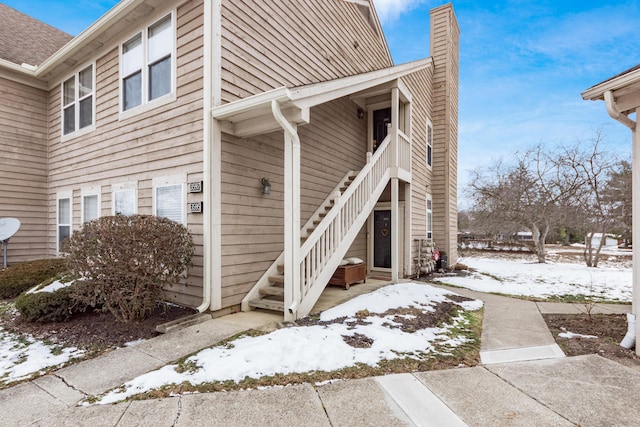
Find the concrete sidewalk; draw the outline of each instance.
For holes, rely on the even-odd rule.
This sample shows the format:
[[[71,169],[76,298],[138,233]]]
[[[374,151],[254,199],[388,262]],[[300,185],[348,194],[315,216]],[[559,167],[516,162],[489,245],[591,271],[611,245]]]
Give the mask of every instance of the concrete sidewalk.
[[[215,319],[155,338],[134,347],[120,349],[97,358],[73,365],[41,378],[0,391],[0,425],[15,426],[179,426],[206,425],[244,426],[396,426],[404,425],[427,426],[572,426],[636,426],[640,424],[640,412],[636,396],[640,395],[640,372],[595,355],[567,358],[556,345],[542,318],[541,312],[574,312],[581,309],[580,305],[537,303],[457,289],[453,292],[484,300],[485,307],[481,351],[483,366],[335,382],[322,385],[307,384],[258,390],[185,395],[157,400],[129,401],[113,405],[82,407],[75,406],[82,398],[99,394],[143,373],[157,368],[246,329],[273,329],[281,316],[257,312],[239,313]],[[323,309],[349,297],[381,287],[383,282],[351,287],[352,292],[330,288],[318,308]],[[601,306],[597,308],[606,312],[626,312],[630,306]]]

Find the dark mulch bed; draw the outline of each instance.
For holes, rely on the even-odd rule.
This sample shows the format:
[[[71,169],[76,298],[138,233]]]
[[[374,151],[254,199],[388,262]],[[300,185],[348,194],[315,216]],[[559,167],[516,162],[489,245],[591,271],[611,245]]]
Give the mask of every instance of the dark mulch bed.
[[[560,314],[545,314],[544,318],[555,339],[558,344],[568,356],[573,356],[589,354],[597,354],[620,363],[640,370],[640,357],[636,355],[634,350],[625,349],[619,345],[627,331],[627,324],[626,315],[612,314],[593,314],[589,316],[585,314],[572,315]],[[559,337],[558,334],[567,331],[577,334],[597,336],[599,338],[567,338]]]
[[[194,314],[195,310],[170,304],[163,304],[157,306],[148,318],[142,321],[127,323],[117,320],[109,313],[100,313],[92,311],[77,314],[67,321],[63,322],[51,322],[43,323],[22,321],[19,315],[2,321],[4,329],[14,332],[29,334],[39,339],[60,343],[98,352],[115,347],[120,347],[132,341],[151,338],[160,334],[155,329],[157,325]]]

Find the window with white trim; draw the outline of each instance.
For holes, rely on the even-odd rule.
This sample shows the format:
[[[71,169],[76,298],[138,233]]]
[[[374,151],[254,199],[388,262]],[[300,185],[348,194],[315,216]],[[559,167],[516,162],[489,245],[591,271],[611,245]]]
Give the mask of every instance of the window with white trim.
[[[433,228],[432,201],[432,197],[429,193],[426,196],[426,238],[428,239],[432,239],[433,235]]]
[[[92,64],[77,73],[62,83],[62,127],[63,135],[67,135],[82,129],[90,127],[94,124],[94,89],[95,85],[94,74],[94,65]]]
[[[186,224],[185,217],[185,187],[186,177],[179,176],[162,179],[154,179],[153,187],[154,195],[154,215],[167,218],[182,224]]]
[[[91,187],[89,188],[82,189],[81,196],[81,207],[82,217],[81,219],[83,224],[90,221],[97,219],[100,215],[100,187]]]
[[[175,65],[174,55],[175,45],[173,14],[170,13],[135,35],[121,45],[121,111],[126,111],[154,100],[173,92],[174,69]]]
[[[123,183],[112,185],[113,215],[125,215],[129,216],[137,213],[137,182],[132,182],[128,183]]]
[[[72,213],[72,192],[64,192],[57,195],[56,202],[57,218],[56,222],[57,224],[57,252],[60,252],[62,242],[71,235]]]
[[[427,130],[426,141],[426,164],[428,168],[432,167],[433,146],[432,142],[433,134],[432,127],[430,123],[429,124],[428,122],[426,132]]]

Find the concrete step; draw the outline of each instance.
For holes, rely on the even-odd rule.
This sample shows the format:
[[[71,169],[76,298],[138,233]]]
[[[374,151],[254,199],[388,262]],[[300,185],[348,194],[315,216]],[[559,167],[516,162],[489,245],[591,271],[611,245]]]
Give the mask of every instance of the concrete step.
[[[178,319],[165,323],[156,326],[156,331],[160,333],[166,333],[172,331],[178,330],[197,324],[210,320],[212,317],[210,313],[199,313]]]
[[[249,306],[255,308],[259,308],[273,311],[284,312],[284,301],[279,301],[267,299],[259,299],[257,300],[253,300],[249,301]]]

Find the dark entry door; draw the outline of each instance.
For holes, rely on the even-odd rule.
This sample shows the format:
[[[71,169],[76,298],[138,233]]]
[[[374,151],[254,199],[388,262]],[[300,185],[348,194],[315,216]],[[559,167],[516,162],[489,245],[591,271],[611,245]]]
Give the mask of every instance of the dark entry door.
[[[374,267],[381,268],[391,268],[391,210],[374,210]]]
[[[373,113],[373,140],[374,138],[373,153],[381,145],[388,132],[387,124],[391,123],[391,108],[384,108],[386,109],[375,110]]]

